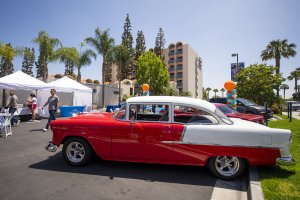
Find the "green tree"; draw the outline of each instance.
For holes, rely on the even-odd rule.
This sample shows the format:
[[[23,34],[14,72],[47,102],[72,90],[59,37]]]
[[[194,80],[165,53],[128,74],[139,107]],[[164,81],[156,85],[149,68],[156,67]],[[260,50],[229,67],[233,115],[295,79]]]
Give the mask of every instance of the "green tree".
[[[165,42],[167,41],[165,41],[163,29],[160,26],[155,42],[154,52],[156,55],[161,57],[162,51],[164,48]]]
[[[215,94],[215,99],[217,97],[216,94],[218,91],[219,93],[218,89],[214,89],[213,91]]]
[[[31,49],[26,47],[24,51],[23,57],[22,68],[22,72],[23,72],[31,76],[33,76],[33,72],[32,70],[35,60],[35,53],[34,48]]]
[[[3,77],[10,74],[14,72],[13,64],[12,62],[16,55],[16,50],[12,47],[10,43],[6,44],[1,44],[0,47],[0,56],[1,60],[0,67],[0,77]]]
[[[225,90],[226,89],[222,88],[220,90],[222,93],[222,97],[223,99],[224,95]]]
[[[298,89],[297,91],[298,85],[298,83],[297,83],[300,78],[300,68],[296,68],[296,70],[292,71],[290,75],[290,76],[287,77],[288,80],[292,80],[294,79],[295,83],[294,90],[295,88],[295,93],[297,93]]]
[[[207,89],[206,87],[207,95],[207,99],[209,99],[209,92],[212,90],[209,86]]]
[[[51,62],[55,61],[55,59],[54,55],[57,48],[62,46],[61,42],[56,38],[52,38],[44,31],[40,31],[37,37],[33,39],[33,42],[39,45],[39,53],[38,62],[36,62],[37,72],[37,77],[42,77],[42,81],[46,81],[48,77],[48,63]]]
[[[279,87],[284,80],[280,73],[279,75],[275,74],[276,67],[270,66],[265,65],[267,64],[254,64],[240,71],[236,76],[238,83],[236,87],[239,97],[246,98],[252,100],[257,103],[262,105],[264,102],[268,102],[270,106],[274,101],[274,94],[273,89]]]
[[[85,39],[86,43],[93,47],[98,53],[102,55],[103,59],[102,66],[102,106],[100,107],[104,107],[104,102],[105,86],[104,81],[105,83],[105,74],[107,62],[108,54],[114,44],[114,39],[109,36],[109,30],[102,31],[101,32],[99,28],[96,28],[95,33],[95,37],[89,37]]]
[[[56,59],[65,64],[65,70],[64,75],[69,75],[73,77],[75,77],[74,71],[74,67],[79,65],[79,54],[76,48],[72,47],[63,47],[59,49],[54,53],[55,60]]]
[[[145,41],[145,37],[144,36],[143,31],[138,31],[137,34],[136,44],[135,53],[135,62],[136,62],[140,55],[146,51]]]
[[[285,40],[274,40],[270,42],[267,46],[265,50],[263,50],[261,54],[262,60],[263,61],[272,60],[270,59],[275,59],[276,73],[279,77],[280,71],[280,65],[281,57],[287,58],[292,57],[294,57],[296,54],[296,45],[293,43],[289,44],[287,39],[283,39]],[[277,91],[276,95],[278,99],[279,97],[279,85],[276,89]]]
[[[166,67],[164,62],[157,56],[153,53],[149,51],[147,52],[142,54],[138,59],[136,64],[137,66],[136,75],[137,85],[141,85],[145,83],[149,84],[151,93],[151,95],[158,95],[165,94],[169,86],[169,75]]]
[[[169,96],[179,96],[179,93],[177,89],[172,87],[168,87],[165,91],[166,92],[162,95]]]
[[[129,16],[127,13],[124,25],[124,30],[122,36],[122,45],[126,47],[128,52],[129,52],[130,58],[132,58],[132,60],[130,60],[130,65],[126,66],[123,70],[122,79],[128,79],[129,77],[129,76],[133,75],[134,69],[133,61],[134,55],[133,41],[133,37],[131,32],[132,28]]]
[[[0,67],[0,77],[3,77],[12,73],[13,73],[14,70],[12,60],[17,56],[21,56],[23,52],[22,48],[12,47],[10,43],[6,44],[1,44],[0,42],[0,60],[1,58]],[[2,105],[5,105],[6,103],[6,93],[4,88],[3,92],[2,101]]]
[[[184,96],[191,97],[192,96],[190,92],[188,91],[181,91],[180,93],[179,91],[179,96]]]
[[[203,96],[202,99],[204,100],[208,100],[208,97],[207,92],[203,86],[202,92]]]
[[[281,90],[282,88],[284,96],[284,101],[285,99],[285,91],[289,89],[289,86],[286,84],[282,84],[280,87]]]
[[[113,49],[112,58],[113,56],[113,61],[117,64],[118,68],[118,75],[119,91],[119,103],[121,103],[121,98],[122,94],[121,93],[121,87],[122,75],[131,61],[130,53],[127,48],[123,44],[116,46]]]

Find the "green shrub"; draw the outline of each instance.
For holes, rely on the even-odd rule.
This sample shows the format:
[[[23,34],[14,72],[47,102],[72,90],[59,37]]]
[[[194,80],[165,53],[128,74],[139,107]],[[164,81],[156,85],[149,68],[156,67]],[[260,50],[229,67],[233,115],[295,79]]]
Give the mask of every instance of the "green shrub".
[[[59,79],[63,77],[63,75],[61,74],[55,74],[54,78],[55,78]]]
[[[92,79],[86,79],[86,83],[93,83]]]
[[[94,80],[94,82],[92,83],[96,84],[100,84],[99,80]]]

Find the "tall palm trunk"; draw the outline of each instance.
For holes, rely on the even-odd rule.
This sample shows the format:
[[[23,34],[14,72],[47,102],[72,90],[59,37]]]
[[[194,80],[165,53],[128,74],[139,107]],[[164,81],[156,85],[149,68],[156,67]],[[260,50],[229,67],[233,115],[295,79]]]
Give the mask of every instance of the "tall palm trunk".
[[[104,103],[105,99],[105,95],[104,97],[105,93],[105,60],[103,56],[102,71],[102,103],[101,107],[104,108],[105,106],[105,101]]]
[[[279,75],[280,73],[280,56],[275,56],[275,64],[277,68],[276,69],[276,74]],[[276,89],[276,94],[277,100],[279,97],[279,89],[280,91],[279,86],[277,86]]]
[[[295,93],[297,93],[297,78],[295,76],[295,87],[294,90],[295,88]]]
[[[78,69],[78,72],[77,75],[78,73],[77,78],[77,82],[81,83],[81,76],[80,67],[76,68]]]

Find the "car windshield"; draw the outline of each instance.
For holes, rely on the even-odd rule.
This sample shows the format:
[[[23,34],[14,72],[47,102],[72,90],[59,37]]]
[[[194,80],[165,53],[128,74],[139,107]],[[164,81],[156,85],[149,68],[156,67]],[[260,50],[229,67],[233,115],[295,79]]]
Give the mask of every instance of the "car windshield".
[[[237,111],[230,107],[226,105],[221,106],[217,107],[225,114],[232,114],[237,113]]]
[[[250,106],[257,105],[257,104],[247,99],[239,98],[238,100],[246,106]]]
[[[215,114],[219,117],[220,117],[221,120],[227,124],[231,124],[230,125],[234,123],[222,112],[222,111],[217,108],[216,107]]]
[[[124,120],[125,120],[126,114],[126,102],[113,116],[115,119]]]

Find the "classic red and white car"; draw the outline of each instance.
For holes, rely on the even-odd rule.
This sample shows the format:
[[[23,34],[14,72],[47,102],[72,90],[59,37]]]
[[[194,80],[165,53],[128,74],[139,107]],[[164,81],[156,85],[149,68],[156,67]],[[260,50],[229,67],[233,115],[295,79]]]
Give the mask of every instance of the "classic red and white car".
[[[219,109],[227,116],[233,118],[238,118],[249,121],[255,122],[260,124],[264,124],[264,116],[260,115],[241,113],[235,110],[229,106],[225,104],[218,103],[214,103],[215,106]]]
[[[224,179],[232,179],[242,174],[247,165],[273,165],[277,163],[289,165],[296,164],[289,153],[289,145],[291,141],[292,134],[290,130],[274,129],[255,123],[235,118],[230,119],[213,104],[202,100],[185,97],[146,96],[129,98],[122,108],[114,114],[106,113],[82,114],[66,119],[55,120],[51,124],[53,139],[45,148],[53,153],[63,143],[62,153],[66,162],[73,166],[82,166],[87,164],[91,159],[94,153],[105,160],[186,165],[207,166],[212,174]]]

